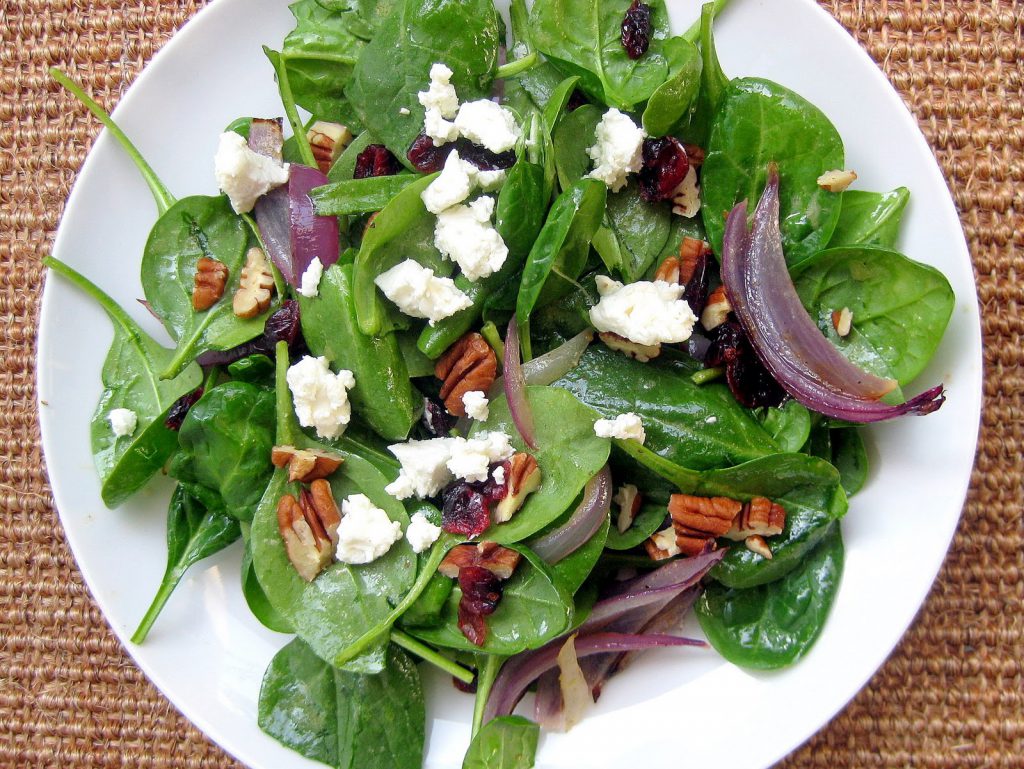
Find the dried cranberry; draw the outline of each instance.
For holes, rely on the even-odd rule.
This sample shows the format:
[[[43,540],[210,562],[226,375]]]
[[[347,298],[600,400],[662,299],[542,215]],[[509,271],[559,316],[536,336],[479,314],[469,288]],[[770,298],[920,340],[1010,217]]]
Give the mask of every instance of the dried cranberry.
[[[263,354],[273,358],[277,342],[284,341],[288,344],[290,352],[297,353],[305,349],[305,342],[302,336],[299,303],[294,300],[285,300],[279,309],[270,315],[266,320],[263,333],[258,337],[228,350],[216,351],[209,351],[197,357],[197,363],[202,366],[225,365],[255,354]]]
[[[683,181],[689,169],[689,161],[683,145],[675,138],[667,136],[661,138],[644,140],[642,153],[643,165],[639,173],[639,186],[641,196],[647,203],[670,199],[674,191]]]
[[[458,149],[461,158],[471,163],[481,170],[490,171],[510,168],[515,162],[515,153],[511,150],[501,153],[494,153],[481,146],[462,139],[447,143],[439,147],[434,145],[433,139],[424,134],[420,134],[413,143],[407,154],[408,159],[417,170],[426,174],[440,171],[451,151]]]
[[[169,410],[164,422],[165,426],[170,430],[177,431],[180,429],[187,414],[190,409],[203,395],[204,390],[201,386],[182,396],[176,400]]]
[[[589,103],[589,102],[583,92],[578,89],[574,89],[570,95],[566,105],[566,111],[571,112]]]
[[[494,613],[502,597],[502,585],[500,580],[486,568],[475,566],[465,566],[459,570],[459,585],[462,591],[458,612],[458,625],[464,636],[472,643],[481,647],[486,639],[486,628],[485,617]]]
[[[717,327],[712,333],[712,342],[705,361],[706,366],[724,366],[726,370],[726,380],[732,394],[740,404],[750,408],[780,405],[788,395],[761,362],[738,321],[730,320]]]
[[[420,134],[414,141],[407,153],[407,157],[411,164],[420,172],[426,174],[434,173],[441,170],[448,155],[455,146],[451,143],[440,146],[436,146],[431,138],[425,134]]]
[[[648,49],[652,32],[651,14],[652,10],[650,6],[638,0],[634,0],[626,13],[621,26],[621,42],[629,58],[634,60],[640,58]]]
[[[462,481],[457,481],[446,488],[442,493],[442,529],[447,532],[473,537],[479,535],[490,526],[490,504],[486,496],[472,484]]]
[[[702,250],[696,261],[693,273],[689,280],[687,281],[681,298],[685,300],[695,316],[700,317],[707,302],[709,283],[709,261],[710,251]]]
[[[512,149],[501,153],[495,153],[479,145],[460,138],[456,143],[461,158],[475,165],[479,170],[488,171],[502,170],[510,168],[514,164],[516,159],[515,153]]]
[[[477,680],[476,676],[471,683],[466,683],[460,679],[453,676],[451,681],[456,689],[462,692],[472,694],[477,692]]]
[[[441,402],[431,398],[424,398],[424,412],[422,418],[422,422],[428,433],[435,437],[447,437],[457,422],[457,418],[449,414]]]
[[[359,179],[395,175],[401,170],[401,166],[397,158],[382,144],[370,144],[357,156],[353,175],[353,179]]]

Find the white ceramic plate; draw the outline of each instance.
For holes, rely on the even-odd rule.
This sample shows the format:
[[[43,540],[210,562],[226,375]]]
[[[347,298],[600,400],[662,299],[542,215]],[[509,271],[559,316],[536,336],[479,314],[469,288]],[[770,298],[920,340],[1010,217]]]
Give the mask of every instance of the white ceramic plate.
[[[716,28],[724,70],[732,76],[763,75],[793,88],[827,112],[846,141],[848,166],[859,172],[859,189],[884,190],[906,184],[913,192],[901,244],[904,253],[942,269],[955,289],[958,301],[943,345],[919,384],[946,383],[949,399],[936,415],[904,420],[866,430],[872,464],[870,483],[854,500],[843,526],[847,548],[846,574],[834,610],[815,649],[793,669],[769,675],[746,672],[722,661],[713,651],[662,651],[650,653],[608,685],[592,714],[569,734],[543,736],[537,765],[554,768],[702,765],[744,769],[766,768],[811,736],[855,694],[890,653],[919,608],[940,566],[959,517],[974,456],[981,392],[981,347],[974,281],[960,225],[941,174],[912,116],[871,60],[836,22],[810,0],[736,0]],[[103,312],[67,283],[55,278],[47,281],[41,314],[38,375],[43,444],[57,506],[74,553],[98,604],[141,668],[187,717],[231,753],[252,767],[284,769],[313,766],[260,732],[256,724],[256,701],[263,670],[286,638],[263,629],[250,614],[240,593],[238,545],[190,570],[142,648],[127,640],[152,598],[165,566],[165,510],[171,484],[159,480],[117,511],[103,508],[90,454],[88,423],[100,391],[100,368],[112,334]],[[175,194],[216,193],[211,166],[218,134],[235,116],[281,114],[273,76],[259,44],[278,45],[292,24],[285,0],[218,0],[195,17],[158,55],[117,107],[115,117]],[[97,141],[73,189],[53,252],[96,281],[160,339],[159,327],[134,300],[142,295],[137,266],[155,211],[146,186],[109,134]],[[459,767],[469,736],[471,698],[456,693],[444,677],[425,670],[428,693],[428,767]],[[678,30],[693,21],[697,2],[670,2]]]

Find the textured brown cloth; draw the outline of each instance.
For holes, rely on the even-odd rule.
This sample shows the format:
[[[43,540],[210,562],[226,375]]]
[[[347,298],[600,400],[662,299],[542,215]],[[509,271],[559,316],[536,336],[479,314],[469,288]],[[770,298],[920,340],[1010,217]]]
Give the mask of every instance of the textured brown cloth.
[[[986,378],[982,439],[966,511],[941,576],[916,622],[889,661],[840,716],[783,764],[787,769],[867,767],[1024,767],[1024,615],[1024,525],[1022,521],[1022,375],[1020,371],[1024,258],[1024,130],[1021,125],[1024,4],[1018,0],[870,2],[823,2],[883,68],[918,118],[953,191],[970,244],[984,315]],[[190,0],[2,0],[0,7],[0,514],[0,767],[234,767],[239,766],[180,716],[133,665],[92,601],[63,538],[40,454],[35,399],[34,349],[42,257],[48,252],[67,194],[99,126],[46,76],[51,64],[67,70],[110,108],[152,55],[203,3]]]

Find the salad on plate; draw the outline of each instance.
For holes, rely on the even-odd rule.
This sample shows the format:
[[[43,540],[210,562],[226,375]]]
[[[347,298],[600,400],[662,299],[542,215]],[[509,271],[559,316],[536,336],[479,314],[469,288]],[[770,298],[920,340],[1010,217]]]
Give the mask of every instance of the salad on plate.
[[[177,482],[167,508],[167,571],[132,640],[141,644],[187,568],[239,540],[245,544],[240,586],[253,615],[269,629],[295,636],[269,663],[258,702],[260,728],[301,755],[332,766],[421,767],[427,726],[418,662],[442,668],[476,702],[464,766],[514,769],[534,764],[540,729],[571,730],[630,655],[656,647],[711,648],[735,665],[764,670],[794,665],[813,646],[827,619],[844,571],[841,520],[869,470],[860,425],[938,410],[945,397],[942,385],[908,393],[941,342],[955,299],[943,274],[895,250],[909,190],[857,190],[839,134],[824,113],[787,87],[762,78],[728,78],[716,55],[711,23],[726,2],[707,3],[692,30],[673,36],[663,1],[514,0],[507,25],[490,0],[300,0],[291,6],[297,26],[268,57],[276,73],[284,116],[241,117],[224,128],[212,166],[221,195],[175,198],[109,116],[62,72],[52,73],[102,121],[138,165],[159,210],[141,258],[142,303],[173,340],[165,347],[85,276],[51,257],[45,263],[100,303],[115,329],[89,434],[104,503],[115,508],[164,472]],[[694,612],[706,639],[684,637],[679,621]]]

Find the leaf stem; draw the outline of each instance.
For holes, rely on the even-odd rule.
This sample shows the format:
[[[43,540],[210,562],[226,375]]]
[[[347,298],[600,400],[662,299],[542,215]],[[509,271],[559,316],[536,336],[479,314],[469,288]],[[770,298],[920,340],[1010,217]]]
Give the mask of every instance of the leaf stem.
[[[275,388],[276,434],[277,445],[289,445],[298,446],[301,432],[294,421],[294,410],[291,395],[287,383],[287,373],[290,361],[287,341],[278,341],[275,348]]]
[[[705,4],[702,9],[702,17],[704,12],[704,8],[711,6],[710,12],[712,21],[721,13],[731,0],[715,0]],[[699,17],[681,37],[692,43],[696,43],[699,37],[702,21]]]
[[[304,164],[312,168],[317,168],[318,165],[314,157],[306,134],[305,127],[299,118],[290,85],[285,62],[280,53],[264,46],[263,50],[271,62],[277,75],[279,89],[285,113],[291,126],[298,148]]]
[[[56,67],[50,67],[49,72],[50,76],[66,89],[94,115],[111,133],[134,163],[148,186],[154,198],[159,214],[163,214],[175,203],[175,199],[128,137],[112,119],[109,114],[76,83]]]
[[[401,631],[392,629],[390,638],[392,642],[425,661],[435,666],[466,684],[472,684],[475,676],[472,671],[450,660],[432,648]]]
[[[145,640],[152,627],[184,573],[173,569],[166,573],[159,589],[137,628],[131,637],[131,643],[142,644]]]
[[[480,333],[495,352],[499,365],[504,358],[504,344],[499,331],[493,321],[489,321],[481,327]]]
[[[540,63],[540,57],[536,51],[532,51],[524,57],[507,63],[498,67],[495,73],[495,79],[502,79],[511,78],[523,73],[536,66]]]
[[[693,373],[690,378],[693,383],[699,386],[706,384],[719,378],[724,374],[725,370],[723,367],[713,367],[699,370]]]
[[[483,725],[483,716],[491,690],[498,674],[507,657],[499,655],[478,655],[484,657],[483,664],[479,666],[477,685],[472,723],[471,737],[475,737],[478,732]]]

